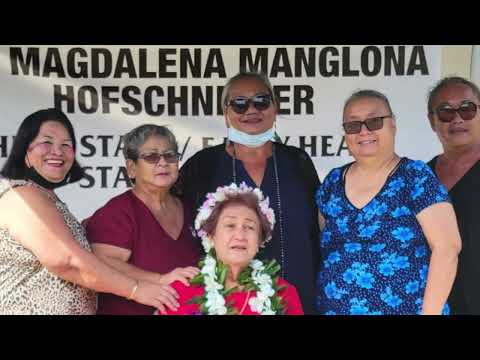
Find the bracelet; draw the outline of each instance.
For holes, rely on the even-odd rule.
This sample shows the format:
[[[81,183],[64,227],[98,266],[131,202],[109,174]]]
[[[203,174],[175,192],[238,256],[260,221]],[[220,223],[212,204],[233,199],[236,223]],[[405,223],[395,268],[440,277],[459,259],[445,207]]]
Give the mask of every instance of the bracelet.
[[[133,296],[134,296],[138,288],[139,283],[137,282],[139,281],[135,280],[135,284],[128,298],[126,299],[133,300]]]

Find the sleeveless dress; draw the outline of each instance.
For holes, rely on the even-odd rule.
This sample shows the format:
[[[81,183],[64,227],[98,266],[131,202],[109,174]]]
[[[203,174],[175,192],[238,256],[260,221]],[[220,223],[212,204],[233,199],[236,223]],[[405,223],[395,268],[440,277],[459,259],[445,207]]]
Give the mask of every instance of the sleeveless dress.
[[[64,280],[52,273],[44,266],[40,262],[33,253],[24,247],[12,237],[8,229],[0,227],[0,314],[69,315],[79,315],[96,314],[97,300],[95,292]],[[55,205],[75,239],[84,250],[91,251],[82,226],[70,212],[65,204],[47,192],[48,196]],[[42,190],[43,188],[31,182],[22,180],[9,180],[5,178],[0,178],[0,198],[11,189],[18,186],[34,186]],[[28,219],[23,219],[25,226],[28,226]]]

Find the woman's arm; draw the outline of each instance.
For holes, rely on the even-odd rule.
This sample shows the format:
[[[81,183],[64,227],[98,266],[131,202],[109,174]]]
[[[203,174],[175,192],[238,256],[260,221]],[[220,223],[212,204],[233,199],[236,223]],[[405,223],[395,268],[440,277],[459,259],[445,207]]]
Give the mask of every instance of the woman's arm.
[[[445,202],[441,202],[433,205],[421,211],[417,216],[432,253],[429,266],[427,282],[423,301],[422,314],[427,315],[436,314],[440,314],[451,290],[456,275],[458,259],[458,255],[461,249],[461,240],[455,214],[452,205]]]
[[[93,243],[92,248],[95,255],[112,267],[121,272],[134,279],[147,281],[163,285],[168,285],[177,280],[189,287],[189,280],[195,276],[200,271],[194,267],[177,268],[166,274],[161,274],[144,270],[127,262],[131,255],[131,251],[127,249],[112,245],[100,243]]]
[[[324,217],[320,211],[318,211],[318,220],[320,231],[323,231],[325,227],[326,223],[326,221]]]
[[[23,186],[13,189],[3,196],[2,201],[4,206],[10,210],[3,215],[10,232],[15,239],[32,252],[47,269],[63,279],[96,291],[110,293],[134,300],[140,303],[158,308],[164,312],[164,303],[173,309],[177,307],[176,295],[170,287],[137,280],[118,271],[98,259],[92,253],[81,248],[74,238],[54,204],[43,191],[33,187]]]

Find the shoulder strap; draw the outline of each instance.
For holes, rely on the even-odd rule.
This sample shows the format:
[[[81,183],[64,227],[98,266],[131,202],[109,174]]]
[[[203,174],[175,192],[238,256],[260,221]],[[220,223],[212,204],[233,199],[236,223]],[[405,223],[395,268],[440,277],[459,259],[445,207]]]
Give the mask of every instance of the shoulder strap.
[[[48,192],[38,185],[36,183],[29,181],[21,179],[14,179],[0,178],[0,197],[2,196],[11,189],[21,186],[29,186],[34,187],[42,191],[46,194],[48,198],[55,202],[59,200],[57,199]]]
[[[11,189],[20,186],[28,185],[28,182],[24,180],[15,180],[2,177],[1,179],[0,177],[0,197],[2,196]]]
[[[0,177],[0,197],[2,197],[4,193],[5,193],[12,188],[12,187],[8,179]]]

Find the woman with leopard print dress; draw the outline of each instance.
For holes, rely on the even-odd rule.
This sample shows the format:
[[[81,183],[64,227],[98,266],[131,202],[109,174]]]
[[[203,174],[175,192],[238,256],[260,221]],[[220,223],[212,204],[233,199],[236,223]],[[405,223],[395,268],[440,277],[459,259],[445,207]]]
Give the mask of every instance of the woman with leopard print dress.
[[[56,109],[39,110],[28,116],[20,126],[10,154],[1,172],[0,183],[0,314],[94,314],[97,306],[96,292],[108,292],[157,308],[166,303],[174,304],[175,300],[170,287],[136,280],[119,272],[96,258],[92,253],[82,226],[69,211],[66,205],[56,196],[54,189],[82,179],[83,171],[75,159],[76,141],[72,125],[64,113]]]

